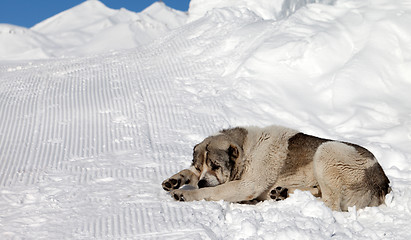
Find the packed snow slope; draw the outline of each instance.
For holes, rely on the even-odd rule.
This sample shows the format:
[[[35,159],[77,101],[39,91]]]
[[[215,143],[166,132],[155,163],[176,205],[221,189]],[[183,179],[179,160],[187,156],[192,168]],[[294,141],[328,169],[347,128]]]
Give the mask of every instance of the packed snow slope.
[[[0,69],[0,239],[411,239],[411,217],[411,2],[386,0],[364,1],[319,1],[285,0],[274,6],[267,0],[240,1],[192,0],[186,21],[181,26],[164,31],[148,42],[131,49],[105,52],[105,38],[139,37],[121,29],[92,37],[95,44],[88,44],[83,51],[72,50],[71,45],[79,39],[88,38],[104,24],[97,21],[73,22],[71,34],[59,36],[58,24],[68,32],[63,20],[51,21],[77,12],[69,11],[58,15],[34,27],[37,33],[22,37],[15,44],[31,45],[34,38],[41,49],[52,49],[54,43],[58,51],[76,53],[69,59],[44,54],[42,60],[1,61]],[[191,164],[192,147],[207,136],[223,128],[244,125],[266,126],[271,124],[283,125],[322,137],[354,142],[370,149],[378,159],[391,181],[392,192],[388,195],[385,205],[342,213],[332,211],[309,193],[299,191],[280,202],[268,201],[253,205],[232,204],[225,202],[176,202],[161,187],[161,181]],[[14,41],[0,44],[2,50],[14,47]],[[92,16],[96,8],[89,8],[90,14],[82,12],[82,16]],[[27,58],[34,59],[39,53],[35,51]],[[85,4],[100,4],[94,0]]]

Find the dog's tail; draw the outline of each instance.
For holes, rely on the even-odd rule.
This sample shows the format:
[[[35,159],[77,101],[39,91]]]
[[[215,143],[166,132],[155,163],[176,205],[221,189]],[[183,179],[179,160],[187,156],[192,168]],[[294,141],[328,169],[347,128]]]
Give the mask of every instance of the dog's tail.
[[[379,164],[378,163],[378,167],[377,167],[380,173],[380,179],[379,177],[376,183],[375,182],[377,189],[377,195],[379,199],[379,204],[383,204],[385,202],[385,198],[387,194],[389,194],[392,190],[392,188],[390,186],[390,182],[388,178],[385,174],[383,170]]]

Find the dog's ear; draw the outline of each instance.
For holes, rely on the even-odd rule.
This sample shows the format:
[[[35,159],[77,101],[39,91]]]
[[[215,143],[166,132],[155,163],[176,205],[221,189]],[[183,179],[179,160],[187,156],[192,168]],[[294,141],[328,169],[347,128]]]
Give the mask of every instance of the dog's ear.
[[[192,165],[194,165],[196,158],[196,148],[201,144],[196,144],[193,148],[193,154]]]
[[[197,144],[193,147],[193,151],[194,153],[196,149],[200,144],[201,143]]]
[[[230,145],[227,151],[230,158],[230,160],[235,162],[239,156],[239,153],[238,146],[234,144],[230,144]]]

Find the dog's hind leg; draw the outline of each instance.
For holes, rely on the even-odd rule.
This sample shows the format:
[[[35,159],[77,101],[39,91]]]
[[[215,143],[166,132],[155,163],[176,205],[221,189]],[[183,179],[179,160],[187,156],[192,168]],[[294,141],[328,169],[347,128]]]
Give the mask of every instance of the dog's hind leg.
[[[294,193],[295,190],[308,191],[315,197],[321,197],[321,192],[318,186],[308,187],[283,187],[277,186],[279,187],[274,187],[268,191],[267,195],[269,195],[263,200],[272,199],[278,201],[283,200],[289,197],[290,194]]]
[[[333,210],[342,211],[341,207],[341,203],[345,188],[344,183],[343,175],[341,173],[341,168],[344,168],[343,154],[341,143],[331,142],[327,142],[319,147],[314,156],[314,173],[315,175],[321,190],[322,198],[326,206],[327,206]],[[336,152],[337,149],[341,151]]]
[[[369,206],[377,206],[383,202],[385,196],[389,190],[389,182],[382,169],[372,154],[368,150],[356,145],[330,141],[321,145],[315,154],[314,159],[314,172],[322,193],[322,198],[326,205],[334,210],[341,211],[348,211],[348,207],[356,206],[358,208],[363,208]]]
[[[288,190],[289,189],[278,186],[269,191],[269,197],[274,200],[276,201],[280,201],[286,199],[288,196]]]

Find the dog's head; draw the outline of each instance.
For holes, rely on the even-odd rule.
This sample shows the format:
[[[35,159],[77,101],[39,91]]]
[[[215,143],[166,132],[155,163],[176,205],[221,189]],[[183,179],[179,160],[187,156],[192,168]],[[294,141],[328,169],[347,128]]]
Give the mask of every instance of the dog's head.
[[[207,138],[202,142],[195,146],[193,152],[193,160],[192,167],[198,174],[199,179],[198,186],[199,188],[216,186],[226,182],[232,180],[237,171],[238,160],[243,156],[242,148],[229,137],[223,134],[212,136]]]

